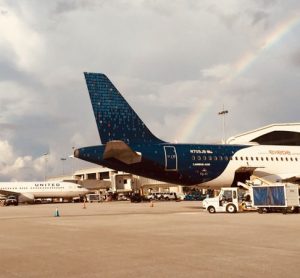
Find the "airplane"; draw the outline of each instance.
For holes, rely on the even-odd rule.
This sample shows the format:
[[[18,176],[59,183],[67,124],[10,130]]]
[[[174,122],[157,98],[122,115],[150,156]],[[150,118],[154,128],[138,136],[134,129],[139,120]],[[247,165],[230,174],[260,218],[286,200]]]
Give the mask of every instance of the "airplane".
[[[87,194],[89,190],[75,183],[67,182],[49,182],[45,181],[43,182],[0,182],[0,194],[5,195],[14,195],[18,196],[19,201],[24,201],[33,202],[37,198],[63,198],[70,199],[74,197],[78,197]]]
[[[151,132],[104,73],[85,73],[84,73],[98,130],[102,145],[79,148],[74,151],[74,157],[110,168],[169,183],[188,186],[199,185],[212,188],[216,187],[237,186],[237,182],[244,182],[254,175],[269,182],[284,181],[299,183],[300,179],[299,173],[300,161],[300,147],[296,146],[274,145],[262,145],[252,142],[244,144],[180,144],[163,141],[155,136]]]

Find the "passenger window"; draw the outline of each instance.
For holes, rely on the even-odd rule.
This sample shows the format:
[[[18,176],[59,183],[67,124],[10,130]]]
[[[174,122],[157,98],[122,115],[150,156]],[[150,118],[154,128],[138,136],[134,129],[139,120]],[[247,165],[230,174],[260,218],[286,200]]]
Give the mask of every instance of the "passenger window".
[[[261,161],[264,161],[263,157],[261,157]]]
[[[241,160],[243,160],[243,157],[240,157]]]
[[[235,157],[236,160],[238,160],[238,157]]]

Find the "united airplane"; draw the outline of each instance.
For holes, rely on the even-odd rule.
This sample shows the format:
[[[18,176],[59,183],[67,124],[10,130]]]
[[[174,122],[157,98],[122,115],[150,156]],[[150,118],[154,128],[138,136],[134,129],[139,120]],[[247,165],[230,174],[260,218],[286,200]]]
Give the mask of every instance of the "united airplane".
[[[243,182],[253,175],[272,182],[285,180],[298,182],[300,165],[300,147],[295,146],[269,145],[261,145],[253,143],[236,145],[226,144],[177,144],[163,141],[155,136],[151,132],[107,77],[100,73],[84,73],[102,145],[85,147],[75,150],[74,156],[87,161],[117,170],[166,182],[183,185],[200,185],[213,187],[228,186],[235,186],[239,181]]]
[[[82,196],[88,193],[89,190],[75,183],[67,182],[0,182],[0,194],[7,195],[18,195],[19,200],[30,201],[34,201],[35,198],[65,198],[69,199],[75,197]]]

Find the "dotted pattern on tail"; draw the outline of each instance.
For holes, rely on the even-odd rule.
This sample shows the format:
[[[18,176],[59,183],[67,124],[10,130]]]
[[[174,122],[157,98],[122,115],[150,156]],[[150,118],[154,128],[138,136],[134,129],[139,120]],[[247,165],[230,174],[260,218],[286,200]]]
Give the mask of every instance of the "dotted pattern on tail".
[[[121,140],[128,144],[162,143],[164,142],[154,136],[138,116],[108,78],[104,74],[98,73],[84,73],[97,125],[102,144],[112,140]]]

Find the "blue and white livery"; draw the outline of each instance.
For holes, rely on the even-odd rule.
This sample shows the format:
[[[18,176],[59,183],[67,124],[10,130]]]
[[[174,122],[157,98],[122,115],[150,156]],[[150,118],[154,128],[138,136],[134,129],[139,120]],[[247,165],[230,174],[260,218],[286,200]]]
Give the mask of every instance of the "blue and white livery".
[[[74,155],[78,158],[114,169],[170,183],[185,185],[200,185],[214,187],[234,186],[238,181],[243,182],[253,175],[272,181],[283,180],[298,182],[300,163],[300,147],[296,146],[271,145],[245,144],[236,145],[222,144],[177,144],[166,142],[154,136],[112,83],[103,73],[84,73],[102,145],[86,147],[75,150]]]

